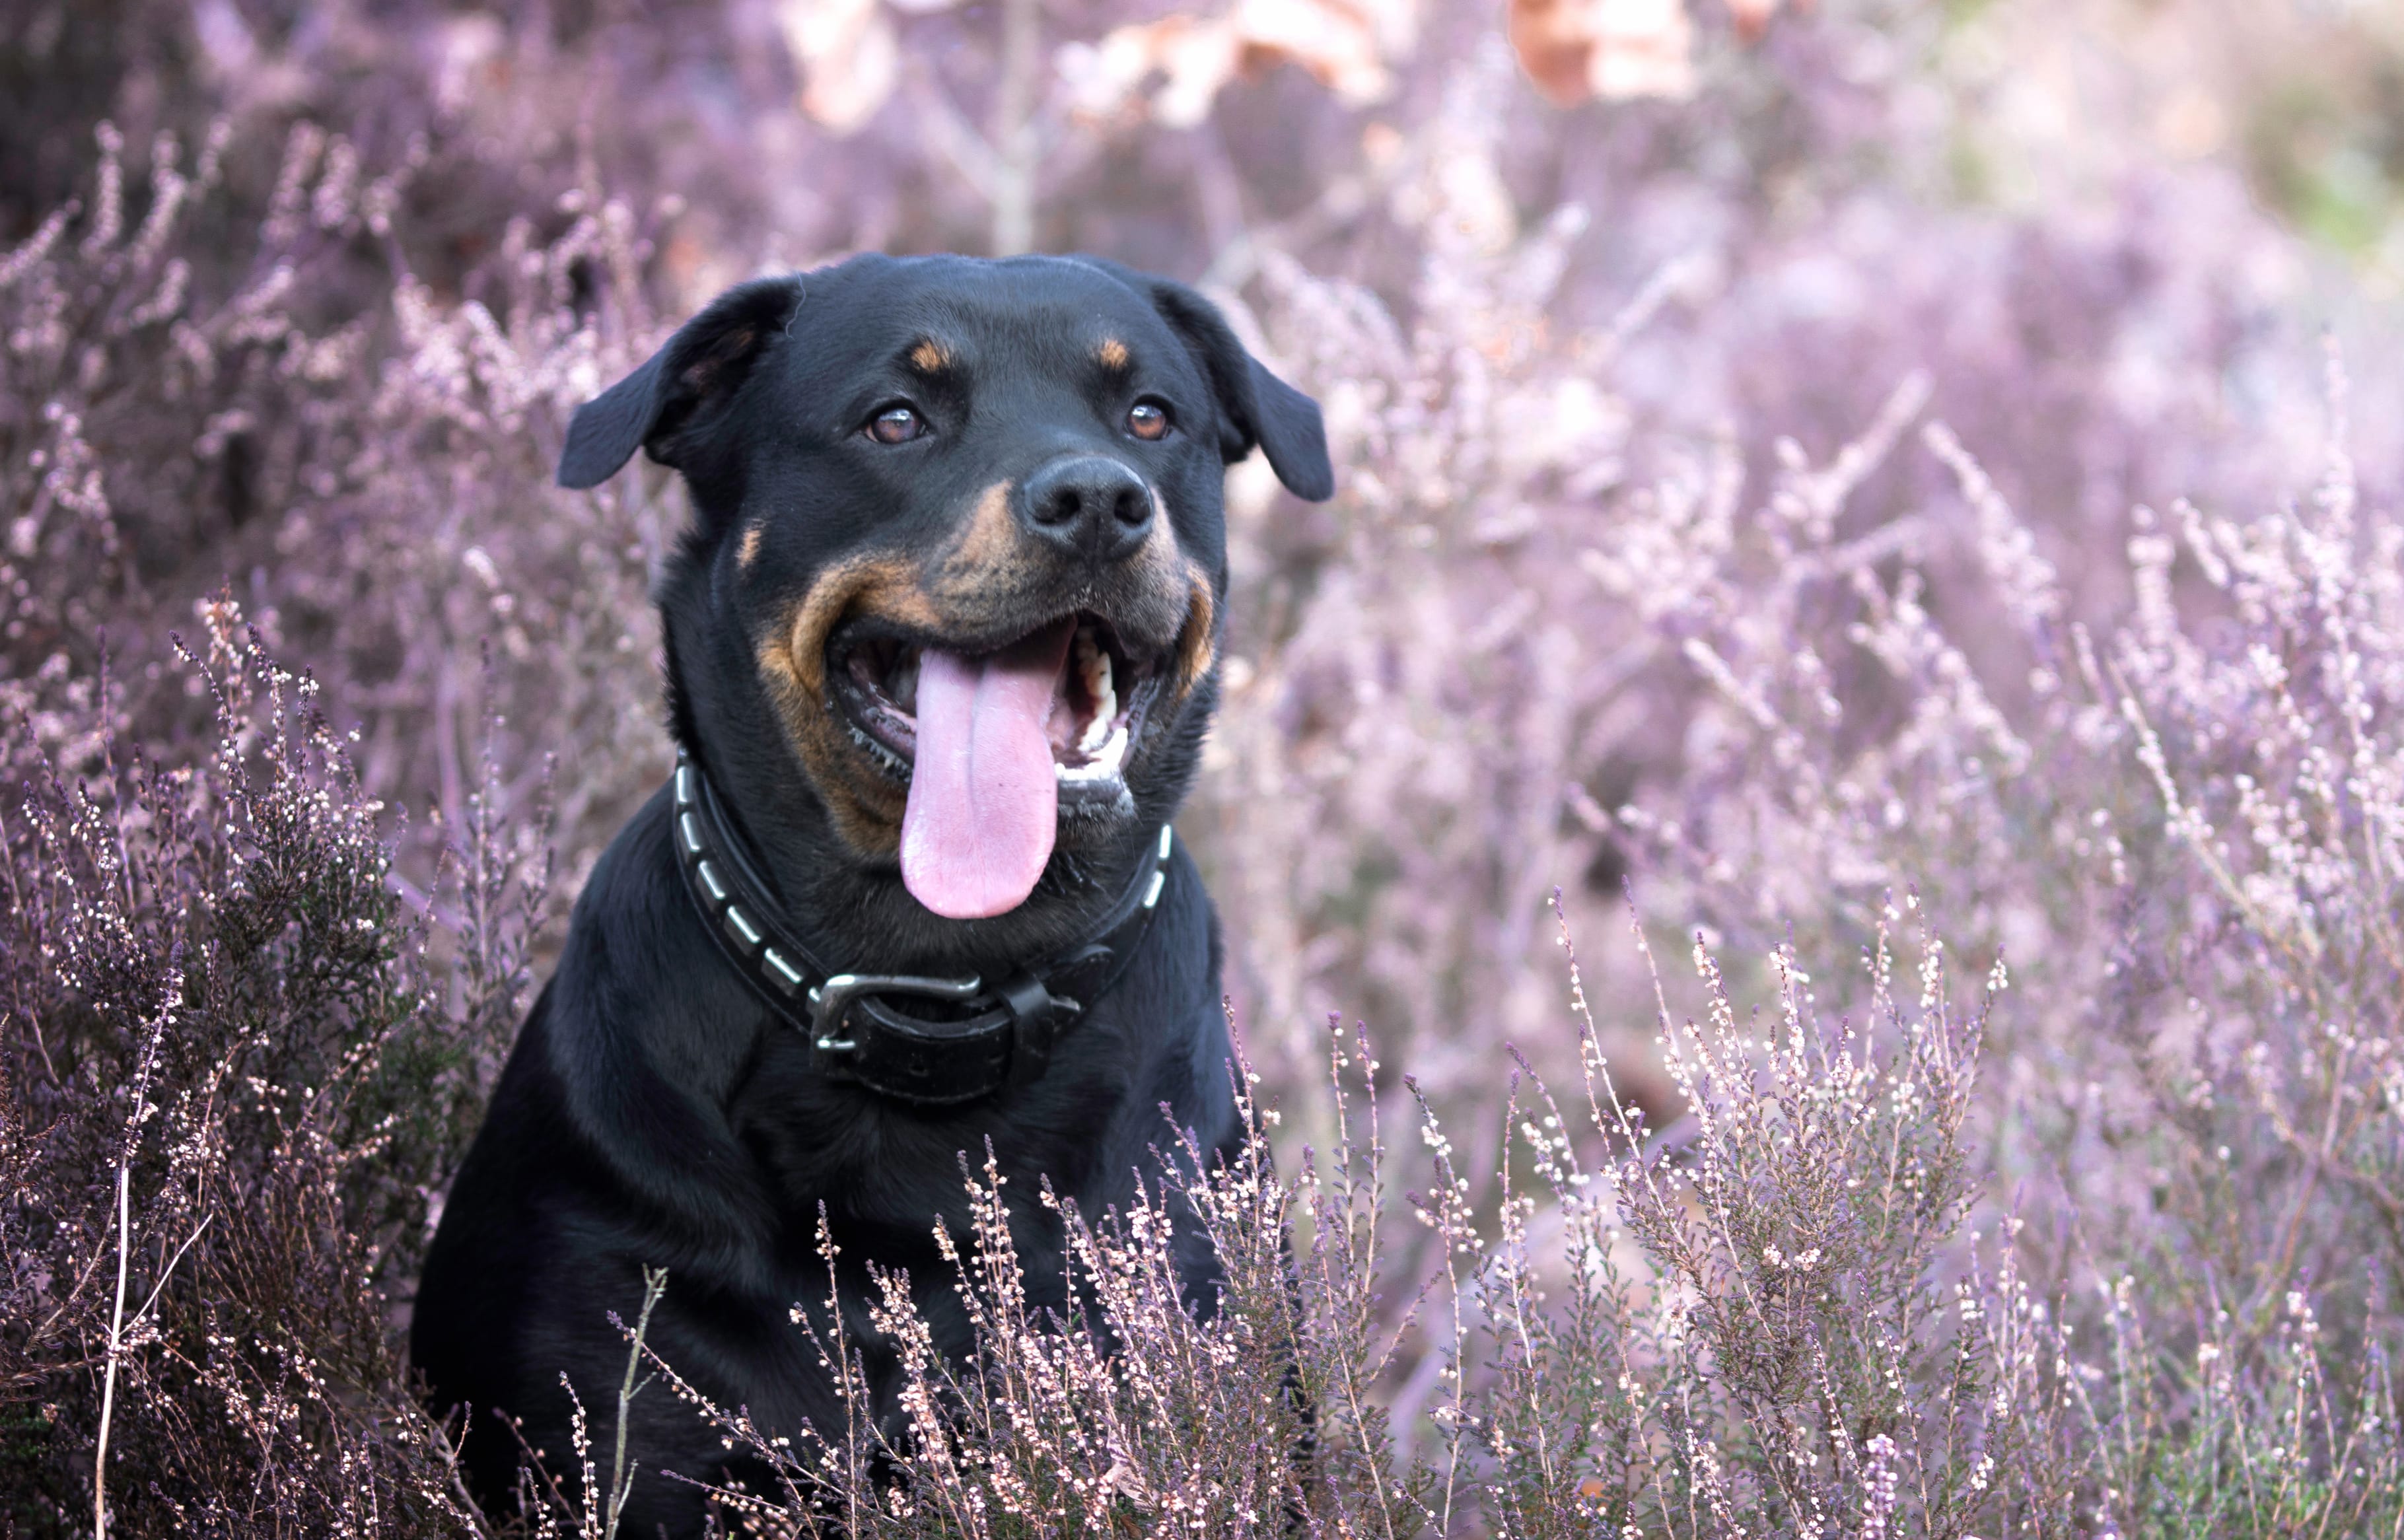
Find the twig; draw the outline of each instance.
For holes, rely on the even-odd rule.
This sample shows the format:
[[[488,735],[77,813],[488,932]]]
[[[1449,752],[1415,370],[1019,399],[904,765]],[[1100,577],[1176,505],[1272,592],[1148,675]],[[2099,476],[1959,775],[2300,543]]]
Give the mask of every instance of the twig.
[[[1039,147],[1032,121],[1033,95],[1039,69],[1040,24],[1039,0],[1003,0],[1001,63],[993,141],[997,155],[992,194],[992,250],[997,258],[1030,251],[1034,237],[1034,189]]]
[[[150,1311],[180,1259],[200,1238],[216,1217],[213,1213],[203,1217],[201,1223],[168,1260],[148,1296],[135,1313],[137,1322]]]
[[[93,1476],[95,1540],[106,1540],[105,1469],[127,1283],[130,1221],[130,1149],[119,1163],[118,1216],[119,1257],[114,1306],[104,1380],[104,1396],[99,1421]]]
[[[615,1540],[622,1509],[629,1491],[626,1459],[627,1428],[631,1401],[651,1381],[647,1378],[637,1384],[636,1377],[643,1354],[645,1335],[654,1308],[665,1290],[668,1275],[666,1268],[644,1268],[645,1295],[636,1323],[631,1335],[629,1358],[619,1393],[611,1490],[604,1540]]]
[[[118,1270],[104,1379],[104,1394],[97,1434],[93,1471],[94,1540],[106,1540],[105,1465],[113,1411],[115,1381],[123,1341],[123,1324],[131,1247],[130,1187],[132,1162],[147,1106],[147,1099],[160,1045],[184,987],[179,951],[173,961],[161,1006],[143,1048],[132,1086],[131,1108],[118,1165]]]
[[[48,1046],[42,1028],[42,1013],[36,1010],[25,1012],[24,1015],[53,1086],[63,1087],[64,1083],[59,1075]],[[12,910],[16,914],[28,914],[26,900],[19,880],[16,862],[11,861],[7,863]],[[7,847],[7,827],[4,812],[0,812],[0,851]],[[22,711],[14,716],[24,724],[28,741],[32,741],[30,722],[26,722]],[[0,1014],[0,1025],[8,1020],[7,1014]]]
[[[1240,232],[1222,248],[1197,282],[1203,288],[1239,289],[1258,273],[1266,252],[1285,252],[1339,231],[1375,207],[1378,197],[1398,180],[1405,157],[1398,157],[1390,164],[1365,173],[1340,176],[1330,182],[1314,202],[1286,219]]]
[[[914,56],[907,62],[904,84],[910,105],[926,137],[975,192],[991,204],[1000,175],[997,151],[954,105],[924,58]]]
[[[460,1448],[475,1412],[471,1405],[463,1407],[457,1440],[451,1435],[448,1421],[429,1421],[425,1433],[428,1448],[435,1451],[443,1463],[448,1493],[458,1501],[451,1505],[453,1513],[468,1524],[478,1540],[492,1540],[493,1533],[482,1508],[468,1486],[460,1465]]]

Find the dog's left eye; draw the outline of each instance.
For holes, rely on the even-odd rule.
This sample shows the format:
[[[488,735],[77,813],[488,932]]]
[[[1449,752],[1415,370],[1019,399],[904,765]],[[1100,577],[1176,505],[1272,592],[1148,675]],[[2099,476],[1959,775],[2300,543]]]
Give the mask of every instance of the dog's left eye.
[[[881,411],[868,425],[866,431],[876,441],[887,444],[896,444],[908,441],[923,435],[927,429],[925,420],[915,409],[906,405],[897,404]]]
[[[1134,437],[1148,441],[1157,441],[1167,436],[1170,427],[1170,419],[1165,404],[1151,399],[1137,402],[1130,410],[1126,421],[1127,429]]]

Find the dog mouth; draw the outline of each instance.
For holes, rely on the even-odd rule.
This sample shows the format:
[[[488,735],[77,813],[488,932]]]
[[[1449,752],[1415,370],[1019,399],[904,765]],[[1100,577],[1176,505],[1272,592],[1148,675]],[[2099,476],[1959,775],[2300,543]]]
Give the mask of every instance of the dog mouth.
[[[908,635],[877,635],[873,621],[836,635],[827,655],[832,693],[857,741],[908,790],[898,846],[902,884],[928,910],[948,918],[973,919],[1006,913],[1027,901],[1047,866],[1064,819],[1133,811],[1125,774],[1163,678],[1159,656],[1135,651],[1103,616],[1080,611],[1048,623],[1002,646],[965,651]]]
[[[897,778],[910,778],[920,749],[919,693],[922,667],[930,650],[978,662],[1043,646],[1056,632],[1068,632],[1068,645],[1041,723],[1063,810],[1098,802],[1114,803],[1163,678],[1161,655],[1130,648],[1104,616],[1081,611],[1041,627],[1005,647],[956,652],[915,637],[874,635],[857,627],[840,629],[828,647],[828,675],[837,707],[857,740]]]

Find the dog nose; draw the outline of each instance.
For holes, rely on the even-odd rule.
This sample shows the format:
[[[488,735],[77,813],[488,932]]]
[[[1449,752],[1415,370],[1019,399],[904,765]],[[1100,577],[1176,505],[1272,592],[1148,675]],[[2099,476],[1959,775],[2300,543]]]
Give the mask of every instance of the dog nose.
[[[1147,536],[1153,511],[1149,488],[1131,468],[1104,456],[1079,456],[1054,462],[1026,481],[1019,506],[1020,517],[1035,534],[1097,566],[1118,561],[1135,553]]]

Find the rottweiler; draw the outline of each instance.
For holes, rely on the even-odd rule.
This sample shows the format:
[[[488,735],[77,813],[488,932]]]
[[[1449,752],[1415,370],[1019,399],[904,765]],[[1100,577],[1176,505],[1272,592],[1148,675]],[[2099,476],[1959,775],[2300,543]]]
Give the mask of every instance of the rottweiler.
[[[816,1232],[823,1208],[839,1250],[836,1295],[887,1416],[898,1369],[865,1324],[869,1265],[904,1269],[943,1351],[967,1355],[973,1339],[932,1232],[969,1233],[961,1159],[991,1149],[1014,1195],[1051,1186],[1089,1216],[1128,1202],[1179,1127],[1214,1153],[1238,1145],[1215,913],[1172,825],[1215,703],[1226,598],[1223,468],[1258,448],[1293,494],[1323,500],[1334,483],[1319,407],[1251,357],[1218,311],[1192,288],[1092,258],[860,257],[817,272],[744,283],[713,301],[645,364],[573,414],[557,473],[566,488],[595,486],[640,450],[681,474],[693,516],[656,582],[677,769],[596,863],[441,1212],[414,1306],[411,1350],[441,1407],[469,1407],[465,1461],[482,1501],[505,1502],[525,1447],[571,1474],[569,1380],[608,1449],[628,1347],[608,1315],[633,1321],[649,1267],[668,1273],[647,1341],[699,1390],[772,1434],[845,1425],[835,1390],[790,1310],[829,1292]],[[632,1407],[625,1533],[697,1533],[706,1507],[695,1481],[763,1480],[689,1405],[656,1390]],[[1058,1220],[1030,1202],[1013,1206],[1013,1234],[1035,1303],[1066,1310]],[[1189,1303],[1207,1311],[1218,1272],[1207,1242],[1178,1242]]]

